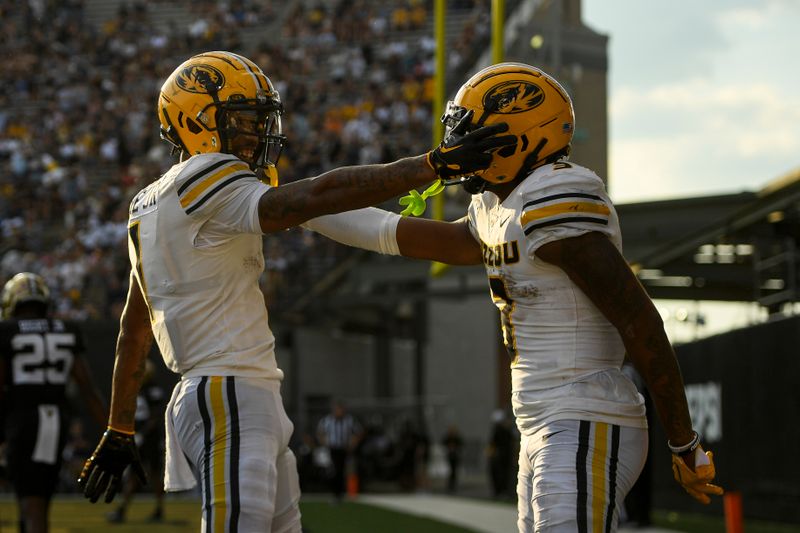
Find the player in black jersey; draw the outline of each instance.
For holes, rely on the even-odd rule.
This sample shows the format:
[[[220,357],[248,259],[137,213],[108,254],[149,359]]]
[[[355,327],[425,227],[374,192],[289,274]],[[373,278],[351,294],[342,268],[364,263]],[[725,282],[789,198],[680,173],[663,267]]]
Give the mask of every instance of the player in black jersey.
[[[71,378],[77,384],[92,417],[103,427],[107,418],[107,408],[93,384],[86,364],[81,356],[85,346],[77,325],[48,317],[49,291],[41,276],[27,272],[17,274],[5,284],[2,293],[2,319],[0,326],[0,440],[5,436],[9,478],[13,484],[19,505],[20,531],[27,533],[48,532],[48,512],[50,499],[56,488],[69,421],[66,387]]]

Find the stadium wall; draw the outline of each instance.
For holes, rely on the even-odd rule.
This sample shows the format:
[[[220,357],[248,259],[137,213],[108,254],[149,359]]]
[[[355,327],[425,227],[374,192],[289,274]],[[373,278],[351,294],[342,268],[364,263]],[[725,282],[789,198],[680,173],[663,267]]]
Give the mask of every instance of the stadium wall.
[[[800,439],[800,358],[797,353],[800,342],[800,317],[792,317],[730,332],[676,347],[695,427],[701,434],[705,445],[714,452],[719,484],[727,490],[741,492],[745,517],[784,522],[800,522],[800,455],[797,450]],[[660,425],[651,421],[653,444],[651,451],[654,485],[654,506],[660,508],[712,513],[719,516],[723,513],[723,501],[717,497],[708,508],[686,496],[672,479],[669,454]]]
[[[417,366],[415,360],[419,348],[414,339],[404,338],[385,339],[377,335],[354,334],[323,327],[298,327],[293,329],[288,343],[286,332],[278,329],[278,364],[286,373],[282,394],[297,428],[311,431],[320,417],[328,412],[331,398],[342,399],[364,422],[373,417],[383,420],[388,426],[395,426],[405,420],[423,418],[430,442],[439,443],[449,425],[456,425],[465,441],[464,462],[466,467],[483,468],[483,447],[489,438],[492,411],[496,408],[497,374],[496,370],[498,315],[487,294],[460,297],[433,298],[428,301],[426,330],[422,335],[422,400],[416,397]]]

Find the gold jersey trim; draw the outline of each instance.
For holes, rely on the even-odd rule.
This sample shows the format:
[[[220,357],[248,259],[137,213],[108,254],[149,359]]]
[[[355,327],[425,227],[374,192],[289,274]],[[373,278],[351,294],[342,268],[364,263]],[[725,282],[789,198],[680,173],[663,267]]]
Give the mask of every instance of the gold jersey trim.
[[[581,213],[594,214],[607,216],[611,213],[609,207],[604,204],[589,202],[574,201],[572,202],[563,202],[542,207],[523,213],[521,217],[521,225],[524,226],[533,221],[540,220],[549,217],[564,214],[572,214]]]

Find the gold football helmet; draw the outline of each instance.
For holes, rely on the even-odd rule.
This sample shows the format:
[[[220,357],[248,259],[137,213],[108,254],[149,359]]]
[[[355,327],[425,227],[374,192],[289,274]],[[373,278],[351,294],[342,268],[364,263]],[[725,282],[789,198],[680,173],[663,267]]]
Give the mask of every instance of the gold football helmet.
[[[464,183],[469,192],[480,192],[487,183],[505,183],[555,157],[568,154],[574,130],[574,112],[571,100],[564,88],[552,77],[539,69],[523,63],[506,62],[487,67],[475,74],[460,88],[453,101],[448,102],[442,121],[446,127],[445,137],[468,111],[473,111],[473,127],[479,127],[505,121],[509,127],[508,133],[517,136],[518,142],[495,152],[489,169],[475,174],[482,180],[475,190],[471,190],[467,183],[475,177],[468,177]]]
[[[36,274],[27,272],[23,272],[15,275],[4,285],[1,298],[3,318],[10,318],[14,316],[17,306],[24,303],[33,302],[41,303],[46,307],[49,303],[49,290],[43,278]]]
[[[262,169],[273,184],[278,184],[276,167],[285,139],[281,129],[281,115],[283,110],[279,95],[269,79],[257,65],[245,57],[226,51],[200,53],[181,64],[167,79],[161,89],[158,101],[158,115],[161,126],[161,137],[177,149],[191,156],[203,153],[220,152],[233,154],[249,164],[253,172]]]

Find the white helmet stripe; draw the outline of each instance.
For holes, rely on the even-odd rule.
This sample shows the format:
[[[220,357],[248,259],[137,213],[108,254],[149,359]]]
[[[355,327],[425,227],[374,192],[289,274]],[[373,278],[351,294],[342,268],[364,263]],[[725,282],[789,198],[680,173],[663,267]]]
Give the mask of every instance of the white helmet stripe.
[[[262,70],[251,60],[245,57],[241,56],[237,54],[232,54],[244,61],[248,67],[250,72],[255,75],[261,84],[261,88],[266,90],[270,93],[274,93],[276,92],[270,80]]]
[[[259,79],[259,78],[252,68],[244,58],[236,54],[228,52],[219,52],[222,54],[241,64],[250,75],[253,79],[256,90],[263,89],[263,86]]]

